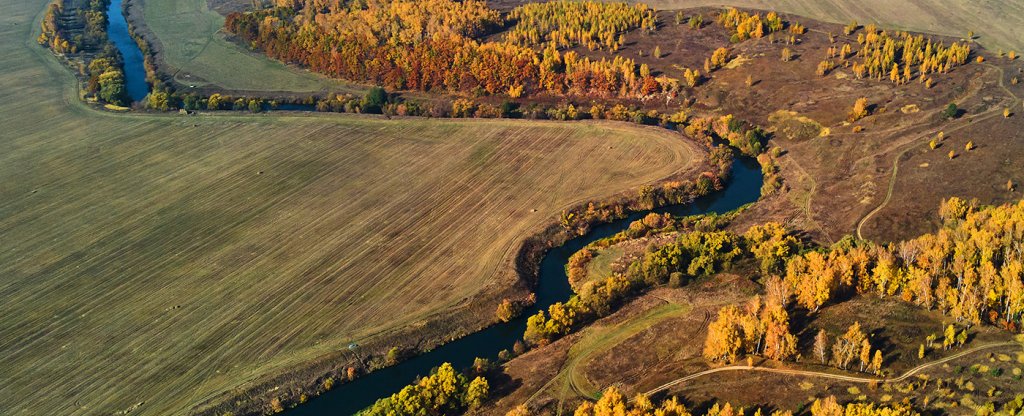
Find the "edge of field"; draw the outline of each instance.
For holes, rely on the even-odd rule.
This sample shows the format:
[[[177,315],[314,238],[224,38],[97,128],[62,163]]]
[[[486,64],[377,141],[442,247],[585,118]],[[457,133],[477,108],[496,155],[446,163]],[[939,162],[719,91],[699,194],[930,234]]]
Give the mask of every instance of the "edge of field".
[[[652,133],[681,139],[682,151],[691,155],[686,164],[667,176],[651,181],[643,181],[606,196],[582,197],[566,204],[542,222],[528,229],[508,245],[501,261],[493,272],[494,283],[484,287],[474,296],[420,317],[406,326],[386,329],[367,336],[369,342],[359,344],[362,351],[375,351],[382,355],[393,346],[409,344],[408,340],[418,340],[416,354],[426,353],[447,343],[480,331],[497,323],[494,313],[496,306],[504,299],[522,299],[532,294],[537,282],[540,262],[549,249],[562,245],[572,238],[564,234],[557,215],[561,210],[580,209],[591,203],[596,205],[613,201],[636,201],[639,187],[654,186],[680,179],[693,179],[694,174],[708,168],[705,151],[686,135],[651,126],[637,126],[624,122],[584,120],[569,123],[587,123],[614,130],[646,130]],[[279,396],[282,391],[314,392],[311,397],[323,393],[321,381],[331,375],[337,380],[344,380],[344,368],[357,361],[343,350],[328,353],[297,366],[278,371],[270,371],[265,375],[240,384],[235,389],[200,399],[190,410],[189,414],[206,415],[218,415],[225,411],[238,411],[241,402],[243,409],[268,403],[274,392]],[[563,121],[528,120],[453,119],[450,122],[478,123],[483,122],[516,122],[567,123]],[[338,114],[313,114],[309,116],[333,116]],[[386,367],[377,367],[371,371],[376,371]],[[355,115],[359,117],[373,117],[377,116]]]
[[[452,308],[440,308],[438,312],[419,317],[409,326],[387,329],[368,336],[372,342],[360,346],[365,349],[385,350],[396,344],[394,340],[419,339],[419,352],[429,351],[445,343],[478,331],[495,323],[493,309],[502,298],[531,293],[534,285],[541,255],[550,247],[562,244],[566,239],[558,240],[550,232],[560,229],[556,212],[546,220],[529,229],[510,244],[494,275],[494,284],[482,287],[478,295],[463,300]],[[191,408],[181,410],[191,414],[212,414],[241,399],[248,405],[263,405],[271,396],[262,393],[319,385],[319,381],[331,374],[339,375],[346,365],[354,361],[342,350],[326,354],[295,367],[271,369],[263,376],[239,383],[234,389],[198,398]],[[565,205],[564,210],[612,200],[634,200],[638,186],[654,185],[682,178],[690,179],[690,174],[707,167],[704,150],[683,134],[651,126],[637,126],[630,123],[607,121],[577,121],[576,123],[594,124],[606,129],[644,131],[680,140],[680,151],[691,156],[686,164],[667,176],[653,181],[645,181],[606,196],[580,198]],[[66,110],[91,117],[132,117],[148,119],[182,117],[176,114],[156,113],[114,113],[95,108],[80,100],[80,83],[69,70],[44,49],[36,47],[31,38],[24,43],[59,82]],[[323,113],[285,113],[252,115],[232,112],[208,114],[202,116],[241,120],[257,118],[281,120],[316,118],[322,122],[339,121],[346,118],[382,119],[382,116]],[[561,121],[538,120],[444,119],[448,123],[472,124],[489,123],[566,123]],[[45,8],[36,15],[33,34],[37,34]],[[529,270],[524,270],[519,264],[524,260],[533,261]],[[424,120],[419,117],[391,117],[392,120]],[[546,245],[530,245],[530,241],[543,241]]]
[[[184,90],[206,93],[222,93],[286,97],[331,91],[357,93],[366,87],[334,79],[306,70],[294,67],[248,50],[227,38],[222,31],[224,17],[209,8],[206,0],[126,0],[126,18],[136,34],[142,37],[152,48],[158,76],[165,78]],[[170,46],[161,41],[162,36],[176,41]],[[163,17],[160,21],[150,22],[153,13]],[[236,62],[230,65],[220,65],[215,61]]]

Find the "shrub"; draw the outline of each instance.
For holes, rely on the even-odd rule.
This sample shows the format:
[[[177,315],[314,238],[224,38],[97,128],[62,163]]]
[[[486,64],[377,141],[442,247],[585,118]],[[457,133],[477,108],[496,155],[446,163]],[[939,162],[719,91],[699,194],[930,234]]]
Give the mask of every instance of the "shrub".
[[[365,113],[376,114],[380,114],[385,103],[387,103],[387,94],[383,88],[376,86],[369,89],[364,96],[361,103],[362,111]]]
[[[958,107],[955,103],[950,103],[944,108],[942,115],[947,119],[954,119],[958,117],[960,111]]]

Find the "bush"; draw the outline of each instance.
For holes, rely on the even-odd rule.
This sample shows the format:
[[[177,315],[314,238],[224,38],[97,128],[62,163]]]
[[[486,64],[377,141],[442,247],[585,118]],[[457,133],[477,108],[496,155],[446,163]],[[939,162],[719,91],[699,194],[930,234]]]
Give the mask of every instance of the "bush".
[[[387,93],[382,87],[372,87],[365,95],[362,100],[361,104],[362,111],[365,113],[376,114],[380,114],[385,103],[387,103]]]
[[[949,103],[943,111],[943,116],[948,119],[954,119],[958,117],[960,112],[958,106],[954,103]]]

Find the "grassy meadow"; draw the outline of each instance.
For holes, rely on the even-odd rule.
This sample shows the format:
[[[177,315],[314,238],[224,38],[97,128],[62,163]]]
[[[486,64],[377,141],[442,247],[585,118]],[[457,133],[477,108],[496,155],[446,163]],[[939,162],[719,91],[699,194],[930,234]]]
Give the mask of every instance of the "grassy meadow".
[[[502,284],[496,277],[522,239],[573,202],[628,189],[688,168],[698,154],[693,146],[670,133],[613,124],[494,121],[395,120],[339,115],[169,115],[117,114],[94,111],[78,101],[71,74],[33,40],[45,2],[2,0],[0,8],[0,296],[0,415],[112,414],[123,411],[146,415],[181,414],[208,397],[386,331],[412,324]]]
[[[705,6],[716,7],[727,5],[778,11],[835,23],[847,23],[854,19],[863,24],[876,23],[882,27],[952,36],[966,37],[969,30],[981,37],[977,41],[991,51],[1008,50],[1024,51],[1024,0],[977,1],[967,0],[920,0],[897,2],[889,0],[751,0],[650,0],[643,2],[659,9],[674,9]]]
[[[222,32],[224,17],[209,8],[206,0],[141,0],[132,4],[142,7],[146,27],[159,39],[163,59],[168,67],[164,70],[171,73],[181,85],[202,87],[209,85],[218,86],[222,89],[245,91],[311,93],[323,91],[347,91],[344,83],[272,60],[260,54],[251,53],[224,38]]]

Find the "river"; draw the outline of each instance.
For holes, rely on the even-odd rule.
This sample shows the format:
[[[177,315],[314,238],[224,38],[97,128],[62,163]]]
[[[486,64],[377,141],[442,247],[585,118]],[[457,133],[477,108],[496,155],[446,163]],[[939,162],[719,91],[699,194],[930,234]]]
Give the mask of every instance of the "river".
[[[763,178],[759,165],[752,158],[737,158],[725,189],[698,200],[691,204],[676,205],[633,214],[626,218],[595,227],[590,232],[546,253],[541,263],[536,303],[511,322],[496,325],[454,341],[398,364],[372,372],[349,383],[337,385],[334,389],[284,413],[289,416],[351,415],[371,405],[380,398],[389,396],[414,381],[417,376],[427,375],[434,368],[449,361],[456,368],[468,368],[476,357],[495,359],[502,349],[511,349],[515,341],[521,339],[526,327],[527,318],[554,303],[567,300],[573,294],[564,268],[571,255],[593,241],[613,235],[627,228],[630,223],[652,212],[661,213],[668,212],[677,216],[711,213],[723,213],[734,210],[759,198]]]
[[[389,367],[372,372],[351,382],[338,385],[333,389],[287,412],[288,416],[350,415],[368,407],[380,398],[388,396],[414,381],[417,376],[426,375],[434,368],[448,361],[456,368],[468,368],[476,357],[495,359],[501,350],[508,349],[524,334],[527,318],[542,309],[546,310],[551,304],[569,299],[573,294],[566,275],[565,267],[571,255],[593,241],[613,235],[627,228],[630,223],[652,212],[682,216],[709,213],[724,213],[758,200],[763,179],[759,165],[752,158],[736,158],[725,189],[689,204],[676,205],[633,214],[623,219],[594,227],[587,235],[573,239],[562,246],[551,250],[542,258],[536,303],[511,322],[495,325]],[[141,101],[149,92],[142,53],[128,31],[122,7],[123,0],[112,0],[108,10],[109,29],[108,35],[123,57],[127,91],[133,101]]]
[[[133,102],[141,101],[149,94],[150,87],[146,80],[146,74],[143,55],[137,44],[128,31],[127,22],[123,12],[122,4],[123,0],[112,0],[107,10],[108,24],[108,37],[120,52],[124,63],[124,71],[127,93]]]

